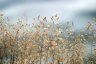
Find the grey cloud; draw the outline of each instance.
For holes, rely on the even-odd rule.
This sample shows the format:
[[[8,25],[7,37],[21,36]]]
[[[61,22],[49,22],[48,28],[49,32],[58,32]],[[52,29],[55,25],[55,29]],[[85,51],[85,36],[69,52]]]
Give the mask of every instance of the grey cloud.
[[[37,3],[48,2],[53,2],[54,5],[54,2],[66,2],[64,3],[69,2],[73,2],[77,0],[1,0],[0,3],[0,10],[4,9],[5,8],[9,7],[16,4],[16,5],[24,3],[22,4],[26,3],[30,2],[29,3],[31,2],[33,3]],[[49,3],[49,4],[50,4],[51,3]]]

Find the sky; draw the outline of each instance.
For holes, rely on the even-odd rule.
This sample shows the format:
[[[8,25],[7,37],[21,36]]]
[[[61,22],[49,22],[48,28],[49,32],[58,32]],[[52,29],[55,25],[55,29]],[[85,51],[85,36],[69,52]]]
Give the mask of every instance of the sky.
[[[85,24],[93,19],[93,17],[96,17],[96,0],[0,0],[0,10],[4,12],[5,16],[7,16],[11,18],[13,23],[14,22],[15,22],[17,18],[19,18],[23,17],[23,15],[25,12],[29,20],[29,24],[31,22],[32,18],[37,17],[39,15],[43,16],[47,16],[49,18],[53,15],[57,13],[60,17],[60,21],[63,22],[70,21],[74,21],[74,22],[77,27],[78,28],[82,28],[84,24]]]

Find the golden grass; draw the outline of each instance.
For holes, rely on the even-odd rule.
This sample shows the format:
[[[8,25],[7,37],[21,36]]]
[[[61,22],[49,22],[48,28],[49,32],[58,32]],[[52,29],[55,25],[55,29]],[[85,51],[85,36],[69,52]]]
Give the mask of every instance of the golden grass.
[[[35,23],[36,22],[35,19],[32,26],[29,24],[24,23],[24,21],[19,21],[16,23],[12,25],[9,25],[4,22],[3,14],[1,14],[0,17],[0,64],[44,64],[61,64],[59,63],[66,64],[84,64],[84,58],[86,55],[86,50],[85,43],[86,41],[85,34],[80,34],[82,33],[75,34],[73,30],[72,32],[71,30],[69,26],[73,27],[72,26],[74,25],[69,25],[69,23],[68,22],[66,27],[69,27],[65,30],[62,29],[61,26],[60,26],[55,25],[55,22],[59,20],[59,18],[57,14],[51,17],[52,21],[52,25],[50,24],[46,24],[48,25],[44,24],[48,22],[48,21],[47,17],[43,17],[42,19],[39,15],[36,19],[39,21],[39,25]],[[96,28],[93,28],[93,24],[89,23],[88,23],[85,29],[87,28],[88,31],[92,32],[96,30]],[[95,25],[96,25],[96,20],[95,23],[94,21]],[[64,36],[63,34],[61,33],[64,33]],[[65,36],[66,34],[67,36],[67,37]],[[74,39],[69,39],[72,38]],[[63,37],[61,36],[63,35]]]

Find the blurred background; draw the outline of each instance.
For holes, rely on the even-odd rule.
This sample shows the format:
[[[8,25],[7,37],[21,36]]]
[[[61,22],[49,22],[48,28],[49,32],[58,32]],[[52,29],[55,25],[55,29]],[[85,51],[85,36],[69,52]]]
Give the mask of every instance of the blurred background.
[[[4,14],[10,18],[11,18],[12,22],[16,22],[18,18],[24,18],[24,15],[25,13],[29,23],[32,22],[32,18],[36,18],[39,15],[43,16],[47,16],[49,19],[52,15],[57,14],[58,14],[60,18],[60,22],[74,21],[72,22],[76,23],[73,25],[77,26],[75,27],[76,29],[83,28],[86,23],[91,21],[95,16],[96,18],[96,0],[0,0],[0,10],[3,11]]]

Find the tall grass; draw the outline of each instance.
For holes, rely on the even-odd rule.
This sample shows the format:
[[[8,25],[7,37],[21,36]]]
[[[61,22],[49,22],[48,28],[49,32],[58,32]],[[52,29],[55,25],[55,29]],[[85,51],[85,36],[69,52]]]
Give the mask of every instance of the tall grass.
[[[79,30],[79,33],[76,33],[73,29],[74,24],[70,22],[67,22],[67,25],[64,27],[62,27],[66,29],[62,29],[61,25],[56,23],[57,22],[59,21],[59,18],[57,14],[51,17],[51,21],[52,23],[50,24],[48,19],[46,18],[48,17],[44,17],[38,16],[38,17],[34,19],[34,23],[32,25],[25,23],[23,22],[25,21],[19,20],[14,24],[11,25],[7,23],[6,22],[3,16],[3,14],[1,14],[0,17],[0,64],[84,64],[84,60],[86,56],[86,45],[85,45],[88,40],[93,41],[91,42],[96,42],[96,34],[95,36],[96,31],[96,27],[93,26],[96,26],[96,20],[85,25],[87,26],[81,30]],[[88,60],[87,58],[87,63],[94,64],[96,60],[94,60],[92,59]],[[94,49],[94,51],[92,53],[94,52],[94,55],[95,59],[96,59],[96,49]],[[35,23],[38,21],[40,23]]]

